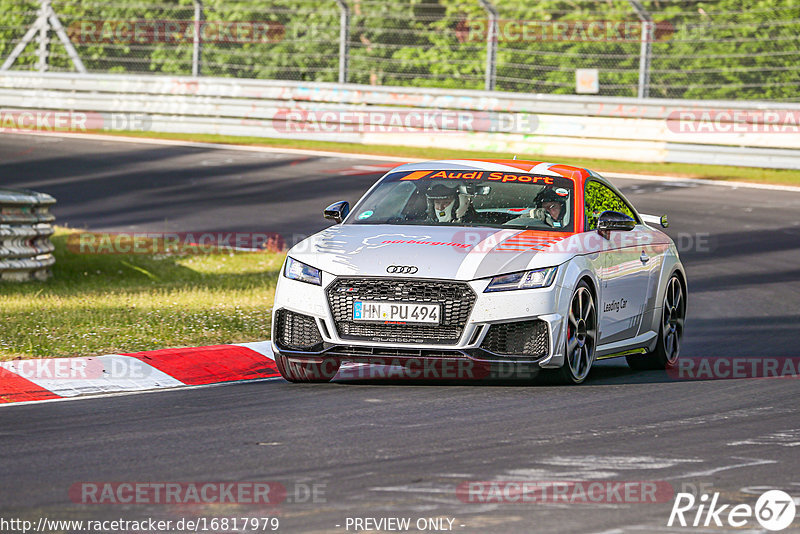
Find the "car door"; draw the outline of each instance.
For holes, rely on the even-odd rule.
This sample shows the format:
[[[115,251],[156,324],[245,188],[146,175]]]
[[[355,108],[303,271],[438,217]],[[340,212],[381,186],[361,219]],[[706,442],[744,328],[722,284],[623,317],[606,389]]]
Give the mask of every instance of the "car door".
[[[642,225],[642,232],[647,234],[641,241],[642,258],[647,257],[646,266],[649,274],[647,291],[642,322],[639,332],[639,336],[652,332],[657,333],[662,310],[658,297],[659,286],[664,276],[664,266],[669,247],[669,239],[660,231],[652,229]]]
[[[634,229],[629,231],[613,231],[606,236],[601,255],[599,278],[601,284],[598,301],[599,321],[599,336],[598,345],[613,343],[636,337],[639,332],[647,301],[651,270],[656,267],[646,248],[651,242],[651,237],[646,227],[639,220],[629,205],[616,191],[598,180],[588,180],[585,186],[585,201],[586,213],[585,230],[590,231],[596,230],[598,216],[605,211],[617,211],[636,219],[638,223]]]

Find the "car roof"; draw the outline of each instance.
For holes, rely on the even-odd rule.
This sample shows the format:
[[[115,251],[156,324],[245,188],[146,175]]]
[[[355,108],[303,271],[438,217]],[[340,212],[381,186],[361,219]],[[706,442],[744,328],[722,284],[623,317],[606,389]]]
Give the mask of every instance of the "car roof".
[[[559,176],[572,179],[577,182],[581,182],[590,177],[600,177],[596,172],[583,168],[561,164],[547,162],[509,159],[453,159],[451,160],[436,160],[405,164],[393,169],[390,173],[418,170],[473,170],[511,172],[522,172],[550,176]]]

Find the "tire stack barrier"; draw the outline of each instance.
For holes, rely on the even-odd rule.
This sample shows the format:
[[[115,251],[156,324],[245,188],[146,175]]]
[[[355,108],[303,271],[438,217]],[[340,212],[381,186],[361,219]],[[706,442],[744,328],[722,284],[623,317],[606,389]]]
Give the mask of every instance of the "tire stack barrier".
[[[49,209],[56,201],[51,195],[27,190],[0,189],[0,281],[12,281],[45,280],[51,276],[51,266],[56,262],[53,254],[54,246],[50,240],[54,232],[52,224],[55,218]]]

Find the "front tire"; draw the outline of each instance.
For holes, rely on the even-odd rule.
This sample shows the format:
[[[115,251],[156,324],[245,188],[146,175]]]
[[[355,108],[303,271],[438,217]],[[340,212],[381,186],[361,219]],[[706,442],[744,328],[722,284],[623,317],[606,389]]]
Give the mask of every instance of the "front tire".
[[[301,361],[293,361],[279,353],[275,353],[275,360],[278,369],[282,377],[288,381],[298,383],[323,383],[330,382],[338,372],[340,364],[334,360],[330,359],[326,359],[321,362]]]
[[[565,348],[565,361],[563,366],[555,372],[555,376],[558,382],[566,384],[579,384],[585,381],[594,362],[597,337],[597,313],[592,293],[587,283],[581,280],[572,295],[567,323],[567,332]]]
[[[673,368],[677,365],[684,328],[686,309],[686,300],[684,287],[677,275],[672,275],[667,284],[662,310],[658,339],[655,351],[645,355],[637,356],[627,356],[626,359],[630,367],[637,370],[664,370]]]

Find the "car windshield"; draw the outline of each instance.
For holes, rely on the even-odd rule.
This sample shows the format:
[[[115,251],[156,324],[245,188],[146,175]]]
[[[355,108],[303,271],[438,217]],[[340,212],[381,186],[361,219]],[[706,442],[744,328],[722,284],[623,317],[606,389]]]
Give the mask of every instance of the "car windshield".
[[[472,170],[428,170],[399,172],[386,175],[355,207],[346,224],[442,225],[532,229],[571,232],[574,226],[573,181],[567,178],[524,173],[499,172]]]

